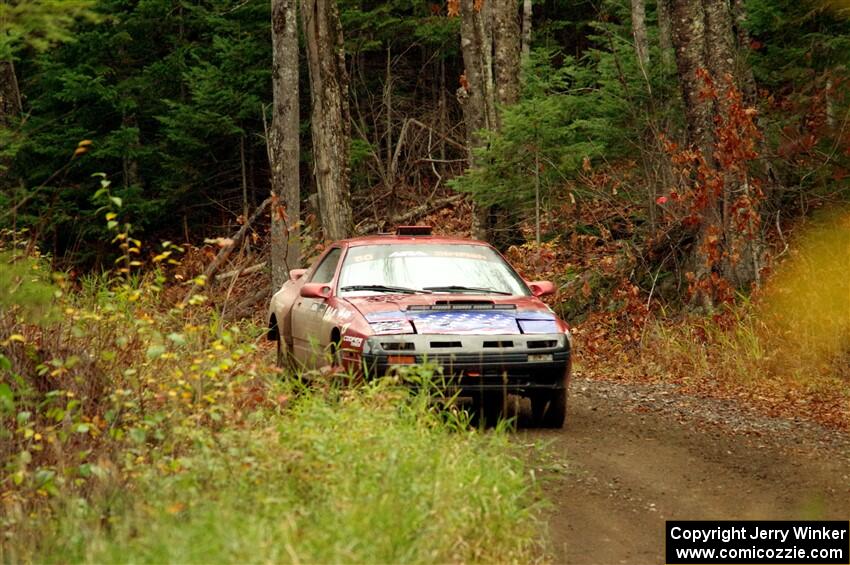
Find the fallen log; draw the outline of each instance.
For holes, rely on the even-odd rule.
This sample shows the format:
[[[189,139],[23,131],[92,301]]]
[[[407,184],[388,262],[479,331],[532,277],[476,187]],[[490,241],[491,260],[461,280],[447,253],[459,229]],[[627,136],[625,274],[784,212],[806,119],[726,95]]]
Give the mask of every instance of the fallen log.
[[[230,239],[231,241],[220,250],[210,265],[208,266],[203,275],[207,284],[214,282],[217,271],[223,266],[234,250],[241,246],[244,239],[248,233],[251,225],[261,216],[268,207],[271,202],[271,198],[267,198],[261,203],[236,233]],[[183,306],[187,305],[198,285],[192,285],[184,298],[182,302]]]
[[[263,288],[256,292],[246,297],[234,306],[233,311],[226,312],[223,316],[224,319],[230,321],[250,317],[258,312],[256,306],[260,303],[267,302],[271,294],[271,286]],[[264,308],[269,307],[265,303]]]
[[[243,269],[236,269],[219,274],[216,277],[217,280],[227,279],[228,278],[251,274],[260,271],[266,267],[267,263],[265,261]]]
[[[383,222],[371,222],[359,225],[354,230],[360,234],[366,234],[381,229],[385,224],[395,225],[412,220],[420,216],[428,214],[455,202],[462,200],[465,195],[461,194],[455,194],[455,195],[439,200],[432,202],[427,202],[411,209],[405,213],[391,218]]]

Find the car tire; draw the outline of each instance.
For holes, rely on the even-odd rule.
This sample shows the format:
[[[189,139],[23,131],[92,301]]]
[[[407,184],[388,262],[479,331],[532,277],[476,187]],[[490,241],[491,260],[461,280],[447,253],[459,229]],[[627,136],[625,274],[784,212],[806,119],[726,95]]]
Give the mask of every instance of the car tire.
[[[282,339],[278,338],[277,341],[276,366],[281,369],[285,369],[289,368],[289,349],[286,343]]]
[[[549,428],[563,428],[566,419],[567,393],[566,387],[544,392],[539,392],[531,397],[532,413],[534,422],[538,427]]]
[[[498,392],[487,392],[482,395],[480,406],[480,411],[479,415],[483,425],[486,427],[495,427],[498,423],[498,421],[506,416],[507,408],[507,396],[505,392],[500,391]]]

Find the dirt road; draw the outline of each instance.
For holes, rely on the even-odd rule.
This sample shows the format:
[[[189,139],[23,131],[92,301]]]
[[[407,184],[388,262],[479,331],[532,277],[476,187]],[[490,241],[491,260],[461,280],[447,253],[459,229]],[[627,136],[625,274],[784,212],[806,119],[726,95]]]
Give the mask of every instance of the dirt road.
[[[559,431],[520,430],[518,440],[529,443],[549,442],[548,455],[535,463],[548,497],[555,505],[548,513],[552,557],[558,563],[664,563],[664,521],[670,519],[850,519],[850,437],[811,424],[763,417],[730,403],[684,396],[663,385],[640,385],[575,379],[572,385],[567,429]]]

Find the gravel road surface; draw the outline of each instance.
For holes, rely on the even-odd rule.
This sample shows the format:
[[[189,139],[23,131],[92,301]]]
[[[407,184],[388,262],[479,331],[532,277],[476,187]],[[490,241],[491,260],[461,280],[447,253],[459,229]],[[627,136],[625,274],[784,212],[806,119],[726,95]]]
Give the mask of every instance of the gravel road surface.
[[[669,519],[850,519],[850,435],[805,422],[764,417],[733,403],[679,394],[673,386],[573,379],[568,419],[565,430],[519,430],[517,440],[528,445],[546,443],[545,456],[534,456],[534,464],[553,507],[547,513],[553,561],[572,564],[664,563],[664,522]]]

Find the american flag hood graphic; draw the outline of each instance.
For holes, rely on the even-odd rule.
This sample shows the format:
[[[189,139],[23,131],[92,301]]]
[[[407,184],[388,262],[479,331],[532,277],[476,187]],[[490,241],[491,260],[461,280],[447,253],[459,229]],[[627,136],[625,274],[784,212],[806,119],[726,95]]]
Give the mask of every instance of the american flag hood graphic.
[[[425,304],[408,304],[381,300],[361,299],[349,300],[363,313],[366,320],[371,324],[396,321],[409,321],[417,334],[470,334],[483,335],[555,333],[559,331],[557,319],[551,311],[538,307],[524,307],[514,304],[495,304],[491,302],[478,302],[448,301]]]

